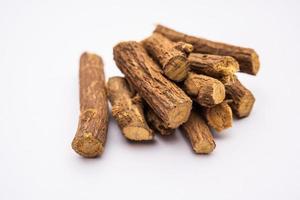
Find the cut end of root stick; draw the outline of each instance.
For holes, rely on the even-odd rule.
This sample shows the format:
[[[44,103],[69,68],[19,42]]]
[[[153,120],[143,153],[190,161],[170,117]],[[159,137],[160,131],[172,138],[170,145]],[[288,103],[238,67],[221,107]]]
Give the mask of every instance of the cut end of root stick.
[[[72,143],[72,148],[80,155],[84,157],[91,158],[97,157],[97,156],[101,155],[104,149],[104,148],[100,141],[94,137],[91,133],[84,133],[83,135],[79,137],[75,137]]]
[[[205,86],[200,89],[197,98],[197,102],[201,105],[205,107],[212,107],[216,105],[222,103],[225,98],[226,94],[225,93],[225,89],[224,85],[220,82],[219,81],[215,81],[215,83],[212,83],[210,87]]]
[[[125,137],[130,140],[135,141],[150,141],[154,139],[152,132],[148,132],[150,131],[142,127],[132,127],[130,126],[128,127],[123,128],[123,132]]]
[[[216,105],[222,102],[223,102],[223,101],[225,98],[225,89],[224,85],[219,82],[215,82],[217,83],[214,83],[212,89],[213,87],[213,98],[215,102],[213,103]]]
[[[217,105],[211,108],[207,108],[205,112],[205,114],[208,124],[218,132],[219,132],[227,128],[231,128],[233,119],[232,115],[232,111],[230,107],[227,103],[228,102],[224,102],[222,103]]]
[[[237,61],[233,58],[229,56],[224,56],[222,60],[218,63],[216,64],[216,68],[219,72],[223,76],[231,75],[235,73],[239,70],[239,65]]]
[[[182,56],[177,56],[173,58],[164,66],[164,72],[166,76],[172,80],[179,82],[185,79],[188,73],[188,63],[186,58]]]
[[[202,142],[194,144],[193,149],[196,152],[194,153],[201,154],[208,154],[212,152],[215,148],[216,146],[214,141],[202,141]]]
[[[251,92],[249,90],[249,93],[248,93],[243,97],[238,105],[233,105],[235,108],[235,113],[238,118],[241,118],[249,116],[249,113],[250,115],[252,109],[255,102],[255,98]]]
[[[253,65],[252,72],[250,72],[254,75],[256,75],[258,72],[260,68],[259,55],[258,57],[257,52],[256,54],[255,52],[251,54],[251,57]]]
[[[188,120],[191,111],[192,105],[192,101],[188,102],[186,102],[182,104],[179,105],[173,109],[169,110],[169,115],[172,120],[173,121],[169,121],[168,125],[167,123],[168,128],[170,128],[174,129]]]

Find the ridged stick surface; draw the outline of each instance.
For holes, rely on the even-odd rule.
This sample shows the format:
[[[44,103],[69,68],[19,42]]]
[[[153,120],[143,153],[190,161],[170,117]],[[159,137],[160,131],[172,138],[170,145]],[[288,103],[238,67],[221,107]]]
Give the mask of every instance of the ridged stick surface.
[[[158,25],[154,31],[155,33],[159,33],[170,39],[172,41],[177,42],[182,41],[193,45],[195,54],[196,53],[214,54],[216,55],[231,56],[236,59],[239,63],[240,67],[240,71],[243,72],[254,75],[258,73],[260,66],[259,57],[255,50],[250,48],[246,48],[218,42],[213,41],[198,37],[188,35],[174,30],[161,25]]]
[[[251,113],[253,106],[255,102],[255,98],[251,91],[246,88],[238,79],[236,75],[231,76],[223,77],[221,80],[225,86],[226,90],[226,93],[229,98],[233,100],[233,101],[230,105],[235,115],[239,118],[247,117]]]
[[[155,131],[162,135],[170,135],[174,133],[175,131],[175,129],[168,128],[166,124],[157,116],[151,108],[148,108],[146,111],[146,119],[150,127]]]
[[[134,88],[154,111],[156,115],[162,119],[166,123],[169,128],[175,128],[179,126],[187,120],[192,106],[192,101],[180,88],[161,74],[161,70],[157,64],[150,58],[141,44],[133,41],[122,42],[114,47],[114,59],[118,67],[123,73],[133,86]]]
[[[194,151],[197,153],[201,154],[205,154],[210,153],[214,150],[216,145],[215,144],[213,137],[209,129],[209,128],[204,120],[199,114],[194,111],[192,111],[188,121],[181,126],[181,130],[183,131],[190,142]]]
[[[233,58],[229,56],[224,56],[205,54],[195,53],[191,53],[188,58],[190,65],[191,70],[197,73],[204,74],[215,78],[219,78],[225,76],[232,75],[238,71],[239,69],[239,65],[237,61]]]
[[[108,81],[107,86],[108,96],[112,106],[112,114],[118,123],[118,124],[121,129],[124,136],[128,139],[134,141],[148,141],[153,139],[153,134],[146,121],[144,115],[142,101],[141,97],[133,91],[130,90],[129,86],[124,78],[120,77],[111,77]]]
[[[103,153],[107,133],[108,121],[108,107],[106,91],[105,86],[105,79],[103,67],[103,63],[101,57],[94,54],[87,53],[83,53],[80,59],[80,68],[79,72],[80,84],[80,115],[79,119],[78,128],[75,136],[72,143],[72,148],[79,154],[85,157],[95,157]]]
[[[211,107],[216,105],[222,102],[225,98],[225,88],[223,84],[218,80],[205,75],[201,75],[193,73],[189,73],[187,78],[184,82],[184,88],[187,93],[188,94],[193,97],[194,97],[194,100],[202,106],[207,107]]]
[[[153,33],[150,37],[146,38],[142,43],[145,48],[150,55],[159,63],[162,68],[165,75],[170,79],[176,81],[181,81],[186,78],[188,71],[188,64],[186,55],[184,51],[185,51],[185,46],[181,45],[175,47],[175,43],[171,41],[167,38],[158,33]],[[183,51],[181,51],[177,49],[181,49]]]

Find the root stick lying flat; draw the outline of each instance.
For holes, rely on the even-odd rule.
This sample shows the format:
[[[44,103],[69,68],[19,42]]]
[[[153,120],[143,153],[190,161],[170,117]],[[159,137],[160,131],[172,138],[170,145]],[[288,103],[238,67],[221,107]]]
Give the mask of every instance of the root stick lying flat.
[[[250,74],[255,75],[258,73],[260,65],[259,60],[258,54],[253,49],[249,48],[240,47],[228,44],[213,41],[202,38],[192,36],[181,33],[174,30],[161,25],[158,25],[154,31],[155,33],[159,33],[163,35],[172,41],[177,42],[182,41],[193,45],[194,49],[193,52],[227,56],[231,56],[236,59],[239,63],[240,67],[240,71]]]
[[[73,140],[72,144],[72,148],[79,154],[85,157],[95,157],[103,153],[107,133],[108,121],[108,106],[106,93],[105,86],[105,80],[102,60],[98,55],[87,53],[83,53],[80,59],[80,72],[79,70],[80,78],[80,115],[77,132]]]

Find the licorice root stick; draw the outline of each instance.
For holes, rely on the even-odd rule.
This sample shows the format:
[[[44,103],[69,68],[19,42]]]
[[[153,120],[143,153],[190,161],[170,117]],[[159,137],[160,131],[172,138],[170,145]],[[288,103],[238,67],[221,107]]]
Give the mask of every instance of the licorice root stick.
[[[164,26],[158,25],[154,31],[155,33],[159,33],[163,35],[172,41],[177,42],[182,41],[193,45],[194,49],[193,52],[227,56],[231,56],[236,59],[239,63],[240,67],[240,71],[250,74],[255,75],[259,72],[260,64],[258,55],[254,49],[241,47],[223,43],[213,41],[198,37],[191,36],[174,30]]]
[[[108,106],[105,85],[105,79],[102,58],[94,54],[88,53],[83,53],[80,59],[80,68],[79,72],[80,84],[80,115],[79,119],[78,128],[75,136],[72,143],[72,147],[76,152],[82,156],[87,157],[95,157],[103,153],[107,133],[108,121]]]

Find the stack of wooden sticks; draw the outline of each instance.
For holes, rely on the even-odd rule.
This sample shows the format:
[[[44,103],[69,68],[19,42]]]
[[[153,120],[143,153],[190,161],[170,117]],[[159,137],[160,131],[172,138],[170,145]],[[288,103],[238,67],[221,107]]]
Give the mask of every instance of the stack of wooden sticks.
[[[112,105],[112,115],[117,122],[123,134],[128,140],[137,141],[150,141],[154,139],[154,132],[163,135],[169,135],[174,134],[176,128],[180,128],[191,144],[193,149],[196,153],[211,153],[216,147],[211,131],[213,129],[219,132],[232,126],[233,114],[238,118],[247,117],[250,113],[255,101],[253,94],[239,81],[235,73],[240,72],[256,75],[259,70],[259,59],[257,54],[253,49],[234,46],[184,34],[158,24],[151,36],[140,42],[130,41],[118,43],[113,49],[114,61],[125,77],[110,77],[106,85],[103,69],[103,63],[101,58],[94,54],[84,53],[80,58],[80,116],[78,129],[72,144],[73,149],[82,156],[89,157],[95,157],[103,152],[107,133],[108,119],[108,112],[107,97]]]

